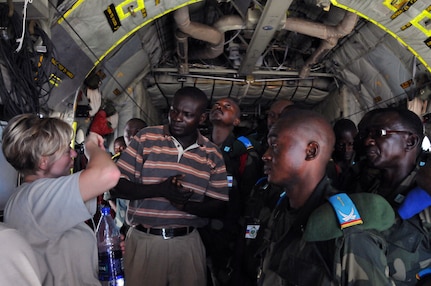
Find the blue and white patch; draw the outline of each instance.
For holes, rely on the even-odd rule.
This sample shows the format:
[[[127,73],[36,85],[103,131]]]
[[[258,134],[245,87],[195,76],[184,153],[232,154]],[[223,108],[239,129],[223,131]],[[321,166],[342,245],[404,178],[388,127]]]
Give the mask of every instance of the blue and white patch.
[[[361,218],[359,213],[354,204],[348,195],[344,193],[340,193],[330,197],[329,200],[337,216],[341,229],[343,229],[354,225],[363,224],[362,218]]]

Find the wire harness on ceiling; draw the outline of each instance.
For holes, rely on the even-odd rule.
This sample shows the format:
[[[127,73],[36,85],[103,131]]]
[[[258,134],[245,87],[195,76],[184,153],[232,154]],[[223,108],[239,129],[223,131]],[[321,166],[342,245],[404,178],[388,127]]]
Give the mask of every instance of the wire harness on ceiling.
[[[39,26],[34,20],[28,21],[23,25],[23,19],[6,4],[0,4],[0,98],[1,102],[0,109],[0,119],[4,120],[8,120],[15,115],[25,113],[41,113],[42,107],[46,106],[53,84],[49,81],[54,75],[55,68],[50,62],[54,52],[54,46],[46,33]],[[28,25],[28,29],[25,29],[26,25]]]

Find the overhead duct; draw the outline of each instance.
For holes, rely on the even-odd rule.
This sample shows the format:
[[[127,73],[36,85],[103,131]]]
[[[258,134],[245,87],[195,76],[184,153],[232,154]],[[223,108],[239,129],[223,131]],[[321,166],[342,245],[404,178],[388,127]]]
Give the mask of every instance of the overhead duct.
[[[191,21],[190,19],[188,6],[177,9],[174,13],[174,18],[177,25],[180,30],[185,33],[196,39],[211,43],[211,44],[216,45],[220,43],[222,39],[221,33],[216,29],[207,25]]]
[[[246,26],[240,16],[234,15],[228,15],[220,18],[214,23],[214,27],[221,33],[222,39],[220,43],[216,45],[209,45],[207,48],[195,51],[190,54],[190,58],[195,59],[201,58],[202,59],[210,59],[215,58],[220,55],[223,51],[224,46],[225,42],[225,32],[233,30],[241,30]]]
[[[203,24],[190,21],[189,10],[187,6],[179,9],[174,12],[174,18],[181,33],[176,33],[176,35],[178,46],[177,50],[179,53],[179,57],[187,63],[187,57],[193,59],[210,59],[218,57],[223,51],[225,38],[224,34],[226,31],[243,29],[245,25],[240,17],[235,15],[223,16],[215,23],[213,27]],[[210,45],[199,49],[192,49],[186,54],[183,53],[188,50],[186,38],[184,34],[193,38],[207,42]]]
[[[179,73],[179,74],[184,75],[189,73],[188,66],[188,38],[187,34],[184,33],[180,31],[176,31],[175,35],[177,42],[177,54],[180,60]]]
[[[322,39],[323,40],[320,45],[308,59],[299,73],[299,77],[304,78],[309,75],[312,65],[314,64],[331,50],[337,43],[339,39],[349,34],[354,28],[357,22],[358,17],[356,14],[346,11],[344,17],[337,26],[333,26],[312,22],[297,18],[287,18],[284,29],[295,32]]]

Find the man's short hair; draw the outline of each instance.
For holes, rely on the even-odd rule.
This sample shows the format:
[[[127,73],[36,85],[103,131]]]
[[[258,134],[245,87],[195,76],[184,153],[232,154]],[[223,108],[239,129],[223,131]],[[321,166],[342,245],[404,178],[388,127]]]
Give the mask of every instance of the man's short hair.
[[[37,170],[40,159],[44,156],[52,156],[56,160],[66,152],[70,147],[71,140],[73,135],[73,130],[71,126],[63,120],[56,118],[42,118],[34,114],[22,114],[16,116],[10,120],[3,132],[2,139],[2,148],[4,155],[7,160],[16,170],[25,174],[32,174]]]
[[[196,87],[191,86],[187,86],[181,88],[176,91],[174,97],[178,97],[187,96],[200,103],[201,108],[201,112],[204,113],[208,105],[208,99],[206,95],[203,91]]]
[[[126,123],[127,126],[129,126],[129,128],[140,130],[141,129],[147,127],[147,123],[143,120],[140,118],[130,118]]]
[[[327,119],[321,114],[311,110],[302,109],[291,105],[284,110],[282,115],[279,120],[275,124],[280,127],[280,130],[285,130],[294,129],[299,130],[298,133],[300,133],[306,130],[310,134],[314,134],[310,137],[314,137],[319,140],[321,145],[323,149],[322,156],[326,161],[330,159],[335,141],[335,135],[332,127]]]
[[[345,118],[344,118],[337,120],[333,127],[336,137],[339,137],[341,133],[346,131],[351,132],[354,136],[358,132],[357,128],[355,124],[352,120]]]
[[[377,115],[379,115],[383,113],[394,113],[398,115],[400,123],[406,126],[408,130],[409,131],[417,135],[422,139],[424,136],[424,126],[422,121],[420,117],[415,113],[414,112],[407,109],[399,108],[387,107],[389,108],[381,108],[376,110],[373,114],[373,118]]]
[[[117,137],[114,141],[114,144],[118,143],[119,144],[124,147],[126,147],[126,143],[124,137],[125,136],[121,136]]]

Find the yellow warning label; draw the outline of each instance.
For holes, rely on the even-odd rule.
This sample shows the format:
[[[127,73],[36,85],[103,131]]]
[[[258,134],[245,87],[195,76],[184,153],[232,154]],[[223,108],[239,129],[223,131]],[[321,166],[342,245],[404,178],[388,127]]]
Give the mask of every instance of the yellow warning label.
[[[409,80],[400,84],[400,86],[404,89],[406,89],[412,85],[413,81],[412,79]]]
[[[402,7],[408,0],[394,0],[392,1],[391,1],[390,5],[395,8],[398,9]]]
[[[71,79],[75,78],[74,77],[74,74],[69,70],[62,64],[56,59],[53,57],[51,58],[51,62],[55,67],[56,65],[57,69],[66,75]]]
[[[115,8],[114,4],[112,4],[108,6],[106,10],[104,10],[104,13],[111,28],[113,32],[117,31],[120,28],[121,24],[120,20]]]
[[[406,3],[403,7],[398,9],[390,18],[393,20],[403,13],[409,10],[409,9],[413,4],[417,2],[417,0],[409,0],[408,3]]]

